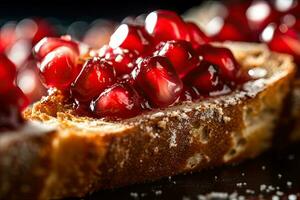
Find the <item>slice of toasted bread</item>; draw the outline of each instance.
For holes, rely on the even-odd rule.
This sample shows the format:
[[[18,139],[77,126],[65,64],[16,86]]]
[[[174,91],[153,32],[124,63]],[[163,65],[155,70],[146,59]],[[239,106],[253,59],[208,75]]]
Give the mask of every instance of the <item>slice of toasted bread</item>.
[[[99,189],[117,187],[140,182],[156,180],[160,178],[241,161],[247,158],[253,158],[270,147],[274,135],[273,131],[278,120],[295,74],[295,68],[290,56],[270,52],[264,45],[241,43],[223,43],[230,48],[243,68],[254,68],[260,72],[266,72],[265,77],[245,83],[242,89],[227,95],[191,102],[185,102],[180,105],[160,110],[156,110],[133,118],[116,122],[111,122],[73,115],[72,106],[68,104],[68,99],[58,91],[54,91],[25,112],[25,117],[30,120],[41,121],[45,124],[55,128],[54,131],[38,135],[32,134],[23,135],[7,140],[8,134],[0,135],[0,144],[5,143],[0,149],[0,198],[5,198],[31,197],[44,199],[74,196],[83,196],[88,193]]]

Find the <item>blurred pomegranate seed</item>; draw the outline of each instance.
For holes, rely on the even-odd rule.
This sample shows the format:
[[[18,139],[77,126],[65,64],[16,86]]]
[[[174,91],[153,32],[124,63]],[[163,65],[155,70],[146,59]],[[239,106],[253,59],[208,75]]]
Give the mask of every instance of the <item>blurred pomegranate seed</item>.
[[[31,41],[27,39],[18,39],[11,47],[6,49],[6,53],[9,59],[16,65],[17,69],[21,68],[32,55],[32,50]]]
[[[137,59],[138,55],[135,51],[130,51],[130,50],[117,47],[118,48],[112,49],[111,47],[107,46],[103,46],[100,50],[99,55],[101,57],[108,61],[112,64],[116,71],[117,75],[130,74],[131,70],[132,71],[135,66],[135,60]]]
[[[244,24],[239,24],[239,22],[234,19],[229,18],[225,18],[227,19],[224,19],[218,32],[213,36],[213,39],[217,41],[224,41],[228,40],[237,41],[246,41],[251,40],[251,32],[248,26]]]
[[[100,57],[94,57],[86,62],[83,67],[80,73],[72,85],[71,91],[74,98],[81,102],[87,102],[99,96],[99,94],[103,92],[106,88],[113,84],[116,80],[116,74],[113,66],[109,64],[109,62],[99,58]]]
[[[165,43],[164,43],[159,50],[158,49],[157,55],[165,57],[169,60],[175,69],[180,78],[182,78],[189,72],[195,68],[200,64],[200,60],[198,55],[189,42],[183,41],[169,41]]]
[[[74,53],[75,52],[71,49],[67,47],[62,46],[55,49],[46,55],[41,62],[39,66],[40,73],[44,84],[48,87],[55,87],[59,89],[64,90],[68,88],[78,75],[79,71],[77,64],[78,55]]]
[[[195,87],[190,87],[186,85],[185,85],[182,94],[181,92],[180,101],[192,101],[198,99],[201,95],[197,88]]]
[[[300,60],[300,32],[298,31],[293,27],[289,27],[288,25],[284,24],[277,25],[273,23],[272,23],[265,28],[261,35],[261,37],[262,41],[266,42],[270,48],[271,50],[279,52],[286,53],[290,54],[294,56],[297,62],[299,62]]]
[[[113,85],[109,88],[104,91],[97,99],[97,100],[91,103],[91,109],[97,116],[104,117],[108,117],[127,118],[132,117],[140,113],[141,111],[141,102],[142,104],[141,98],[137,92],[129,85],[125,84],[120,84],[118,83]]]
[[[246,12],[249,7],[253,1],[254,0],[242,0],[244,1],[236,0],[230,0],[225,2],[227,10],[227,14],[226,18],[234,19],[238,21],[239,24],[248,24],[248,21],[246,16]]]
[[[16,24],[13,22],[7,22],[1,27],[0,34],[0,53],[4,53],[6,50],[7,49],[11,47],[17,39],[16,30]]]
[[[184,81],[187,85],[192,87],[196,87],[200,92],[207,93],[220,89],[222,85],[219,74],[218,67],[211,63],[204,61],[200,64],[201,65],[187,75]]]
[[[157,10],[159,11],[150,12],[152,13],[148,14],[145,20],[145,28],[148,33],[153,37],[156,43],[158,43],[162,41],[175,40],[183,40],[190,41],[190,37],[184,21],[175,12],[163,10]]]
[[[297,0],[272,0],[271,2],[273,6],[276,10],[277,11],[281,13],[281,14],[285,14],[289,13],[294,14],[299,14],[300,8],[299,1]]]
[[[131,25],[123,24],[122,23],[112,35],[110,39],[109,46],[113,48],[114,49],[118,47],[120,47],[124,49],[128,49],[132,51],[136,51],[141,54],[142,53],[146,50],[147,46],[150,45],[151,41],[150,37],[143,29],[143,28]]]
[[[168,60],[169,59],[159,56],[155,56],[146,58],[138,64],[138,66],[132,71],[132,76],[140,90],[142,92],[147,96],[151,103],[153,105],[157,107],[165,107],[170,105],[176,101],[180,95],[183,88],[183,84],[172,65]]]
[[[45,87],[43,86],[39,77],[38,72],[37,64],[34,60],[30,60],[18,71],[17,82],[17,84],[22,90],[28,98],[30,102],[34,102],[38,100],[43,96],[47,94]]]
[[[190,37],[190,38],[193,48],[195,48],[195,49],[206,43],[210,42],[210,41],[209,37],[205,35],[195,23],[191,22],[186,22],[186,24]]]
[[[14,86],[10,88],[10,90],[3,94],[1,94],[0,103],[1,104],[0,109],[0,130],[13,129],[15,129],[19,127],[23,122],[23,120],[21,116],[21,111],[25,109],[28,105],[29,103],[27,98],[24,94],[18,87]]]
[[[4,100],[7,104],[11,104],[17,107],[19,111],[23,111],[29,104],[28,98],[26,96],[20,88],[16,86],[12,87],[10,91],[8,91],[5,95],[4,93],[5,98]]]
[[[142,14],[136,17],[132,16],[125,17],[122,21],[121,24],[127,24],[135,26],[144,27],[145,23],[146,15],[144,14]]]
[[[39,42],[39,41],[45,37],[51,37],[56,36],[55,29],[47,20],[41,19],[34,19],[35,24],[36,22],[37,27],[36,31],[32,39],[32,44],[34,45]]]
[[[200,47],[198,50],[199,55],[202,56],[204,60],[211,63],[215,65],[219,68],[220,72],[220,76],[222,76],[225,80],[229,81],[233,81],[233,82],[237,80],[237,76],[240,69],[240,67],[236,60],[235,60],[234,56],[230,50],[226,48],[222,47],[216,47],[208,44]]]
[[[6,55],[0,54],[0,90],[0,94],[1,94],[5,93],[11,89],[14,84],[14,83],[16,76],[16,69],[15,65],[5,56]]]
[[[71,40],[71,38],[65,37],[61,38],[45,37],[35,45],[34,49],[33,47],[33,52],[36,58],[39,60],[43,59],[47,54],[59,47],[63,47],[68,48],[72,50],[74,54],[78,54],[79,56],[79,48],[77,43]]]
[[[258,39],[260,33],[268,24],[272,22],[276,22],[279,17],[278,12],[275,11],[267,1],[263,0],[256,0],[250,5],[246,12],[246,16],[248,20],[249,25],[254,35],[256,40]]]
[[[89,29],[85,33],[82,41],[86,44],[92,48],[97,49],[101,48],[104,45],[109,43],[110,37],[113,32],[114,32],[115,28],[115,23],[113,23],[113,22],[100,19],[97,19],[99,20],[94,21]]]

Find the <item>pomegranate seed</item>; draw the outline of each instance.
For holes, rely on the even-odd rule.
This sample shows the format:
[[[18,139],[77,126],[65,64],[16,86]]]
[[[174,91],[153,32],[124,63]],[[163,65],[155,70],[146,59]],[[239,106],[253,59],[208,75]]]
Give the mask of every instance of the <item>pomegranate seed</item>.
[[[16,129],[21,126],[21,125],[24,122],[21,115],[18,110],[18,108],[13,105],[4,105],[6,106],[1,106],[0,111],[0,135],[1,133],[1,132],[7,130]],[[4,104],[0,101],[0,102],[2,105]]]
[[[185,83],[190,86],[196,87],[200,92],[207,93],[220,89],[221,83],[219,75],[218,67],[211,63],[204,61],[203,61],[198,68],[189,73],[184,80]]]
[[[290,27],[285,24],[277,25],[273,24],[269,24],[262,33],[261,37],[263,41],[267,43],[271,50],[290,54],[294,56],[297,62],[299,62],[300,60],[300,32],[297,31],[294,27]]]
[[[97,20],[91,24],[91,28],[90,28],[86,31],[82,40],[82,42],[94,49],[98,49],[102,47],[104,45],[109,43],[109,40],[111,35],[115,30],[115,24],[114,22],[101,19],[99,20]]]
[[[122,23],[112,35],[110,39],[109,46],[113,48],[113,49],[119,47],[123,48],[124,49],[128,49],[132,51],[136,51],[141,54],[142,53],[146,50],[147,46],[150,45],[150,37],[143,29],[143,28],[131,25],[123,24]]]
[[[136,52],[125,49],[120,48],[118,47],[114,49],[111,48],[107,46],[103,46],[100,51],[99,56],[110,62],[112,64],[116,71],[117,75],[130,74],[133,69],[135,65],[135,60],[136,60],[138,56],[136,53]]]
[[[186,24],[190,37],[193,48],[195,48],[195,49],[206,43],[210,42],[210,40],[200,29],[195,23],[191,22],[187,22]]]
[[[271,6],[267,1],[263,0],[256,0],[250,5],[246,12],[246,16],[250,27],[255,36],[256,41],[257,40],[261,32],[269,23],[277,21],[278,17],[278,13],[274,10],[273,10]]]
[[[180,97],[180,101],[191,101],[195,99],[198,99],[200,97],[200,93],[197,88],[193,87],[190,87],[184,86],[183,92],[182,92]]]
[[[141,112],[141,98],[135,90],[130,86],[129,85],[116,83],[112,86],[106,90],[98,97],[96,101],[91,103],[91,109],[97,116],[104,117],[110,117],[127,118],[132,117],[136,115]]]
[[[141,62],[138,65],[133,71],[132,74],[133,79],[135,80],[137,85],[144,93],[148,98],[150,100],[151,104],[157,107],[164,107],[170,105],[176,101],[180,95],[183,88],[183,84],[172,65],[168,60],[169,59],[159,56],[155,56],[146,58]]]
[[[86,102],[91,100],[99,96],[100,93],[104,91],[104,90],[115,82],[116,78],[116,74],[114,68],[108,62],[103,59],[101,59],[98,57],[94,57],[86,62],[83,67],[83,68],[78,76],[72,85],[71,92],[72,90],[72,94],[75,98],[76,99],[81,102]]]
[[[118,77],[117,76],[117,81],[115,82],[119,83],[124,84],[122,83],[128,84],[135,88],[136,86],[135,87],[135,82],[131,75],[132,74],[126,74],[122,75]]]
[[[76,63],[77,61],[77,54],[74,54],[74,51],[67,47],[62,46],[64,47],[59,47],[55,49],[46,55],[41,62],[39,66],[40,73],[43,81],[46,86],[49,87],[55,87],[63,90],[69,88],[70,84],[73,82],[77,75],[79,70]]]
[[[157,44],[161,41],[176,40],[183,40],[190,41],[189,33],[183,20],[175,12],[163,10],[160,10],[152,12],[146,17],[145,22],[145,28],[148,33],[152,36],[153,36]]]
[[[48,21],[41,19],[37,19],[33,20],[35,21],[37,28],[33,38],[32,39],[32,43],[35,44],[39,42],[39,41],[45,37],[52,37],[56,35],[55,32],[54,28]]]
[[[18,38],[16,32],[16,24],[13,22],[7,22],[1,27],[0,36],[0,53],[5,53],[5,51],[11,47],[17,40]]]
[[[250,5],[253,0],[245,0],[241,1],[237,0],[238,1],[230,1],[226,2],[227,13],[227,18],[229,18],[237,20],[239,23],[240,24],[248,24],[248,21],[246,16],[246,12]]]
[[[290,13],[294,15],[299,19],[300,15],[300,4],[298,0],[294,0],[293,3],[293,5],[292,6],[288,8],[286,12]],[[280,0],[278,1],[282,1],[284,0]]]
[[[28,98],[26,96],[19,87],[15,86],[8,91],[8,92],[4,94],[4,102],[7,104],[11,104],[17,107],[20,112],[24,110],[29,104]]]
[[[25,109],[28,105],[28,100],[24,94],[18,87],[14,86],[6,93],[1,95],[0,102],[2,106],[0,108],[0,130],[7,129],[13,129],[17,128],[22,124],[23,120],[21,116],[21,111]]]
[[[79,55],[79,48],[77,43],[71,40],[64,39],[60,38],[46,37],[37,43],[33,49],[33,52],[36,58],[39,60],[43,59],[46,55],[55,49],[63,46],[71,49],[74,53]]]
[[[33,61],[33,60],[29,60],[18,72],[17,81],[17,85],[19,86],[29,99],[31,103],[32,102],[38,101],[43,96],[47,94],[45,87],[42,84],[40,79],[38,75],[38,70],[36,62]]]
[[[220,70],[220,74],[225,80],[230,81],[236,81],[239,70],[240,72],[240,67],[233,55],[231,51],[229,49],[222,47],[217,47],[210,45],[206,44],[208,45],[204,45],[198,49],[198,51],[199,55],[203,56],[203,59],[217,66],[218,66],[219,70]]]
[[[239,24],[239,22],[234,19],[228,18],[227,17],[224,21],[222,26],[219,31],[216,35],[214,35],[213,39],[219,41],[224,41],[228,40],[237,41],[246,41],[251,40],[250,30],[248,26],[244,24]]]
[[[0,54],[0,90],[0,94],[2,94],[6,92],[11,89],[14,83],[14,81],[16,77],[16,69],[15,65],[5,56],[6,55]]]
[[[165,43],[164,43],[157,53],[160,56],[167,57],[175,69],[180,78],[183,78],[186,74],[192,70],[200,64],[200,60],[199,57],[189,42],[183,41],[169,41]]]

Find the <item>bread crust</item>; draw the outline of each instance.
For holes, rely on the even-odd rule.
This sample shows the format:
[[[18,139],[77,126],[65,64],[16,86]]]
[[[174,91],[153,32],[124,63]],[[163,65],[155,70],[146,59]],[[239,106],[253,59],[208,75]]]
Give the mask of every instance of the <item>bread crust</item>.
[[[25,117],[30,120],[39,121],[55,127],[54,131],[39,135],[44,143],[31,137],[24,139],[14,139],[27,146],[30,150],[35,144],[39,147],[37,152],[47,152],[39,157],[32,154],[32,167],[44,166],[46,174],[35,179],[38,184],[34,184],[25,192],[16,195],[14,188],[16,182],[21,181],[25,184],[31,184],[30,178],[31,174],[19,174],[2,178],[2,174],[8,173],[10,165],[2,166],[3,160],[0,156],[1,189],[5,182],[10,182],[10,186],[0,190],[0,198],[8,196],[12,198],[18,198],[20,194],[29,195],[42,199],[82,196],[99,189],[119,187],[130,184],[150,181],[177,174],[196,171],[225,164],[239,162],[247,158],[253,158],[271,146],[275,126],[283,107],[284,99],[288,95],[295,72],[295,68],[290,56],[270,52],[264,45],[241,43],[225,43],[220,45],[224,45],[230,48],[241,65],[245,68],[259,67],[267,72],[266,77],[246,83],[242,90],[238,90],[228,95],[192,102],[186,102],[180,105],[161,110],[156,110],[130,119],[112,123],[74,115],[67,99],[58,91],[53,92],[25,112]],[[8,148],[0,147],[0,155],[10,156]],[[17,166],[21,168],[28,163],[24,161]],[[17,150],[20,145],[11,145]],[[1,134],[0,144],[3,138]]]

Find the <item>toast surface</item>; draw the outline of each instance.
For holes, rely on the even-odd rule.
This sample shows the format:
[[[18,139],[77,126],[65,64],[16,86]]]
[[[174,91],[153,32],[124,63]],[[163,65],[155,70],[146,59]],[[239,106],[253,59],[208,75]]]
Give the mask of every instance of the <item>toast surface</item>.
[[[68,197],[73,196],[83,196],[88,193],[100,189],[118,187],[130,184],[154,180],[164,177],[203,169],[241,161],[247,158],[253,158],[271,146],[275,127],[290,89],[295,72],[295,67],[290,56],[270,52],[263,44],[229,43],[219,44],[229,47],[243,68],[252,68],[265,73],[263,78],[247,82],[241,90],[237,90],[227,95],[191,102],[185,102],[180,105],[160,110],[155,110],[133,118],[116,122],[108,122],[87,117],[81,117],[74,115],[67,98],[58,91],[54,91],[25,112],[25,117],[30,120],[38,121],[55,128],[50,132],[38,135],[41,140],[37,140],[30,134],[27,138],[16,137],[6,144],[16,151],[20,148],[18,142],[26,146],[28,153],[21,162],[16,165],[20,168],[24,165],[44,169],[40,176],[38,170],[31,172],[37,176],[33,176],[27,173],[2,177],[10,169],[10,165],[6,164],[1,155],[0,160],[0,174],[2,179],[0,183],[0,198],[5,197],[18,198],[18,195],[28,196],[43,199]],[[14,180],[25,184],[18,194],[14,192],[14,183],[9,176],[14,176]],[[0,154],[9,158],[11,150],[5,147],[0,147]],[[0,138],[0,144],[4,139],[5,133]],[[32,148],[39,153],[31,153]],[[32,181],[38,183],[31,185]]]

